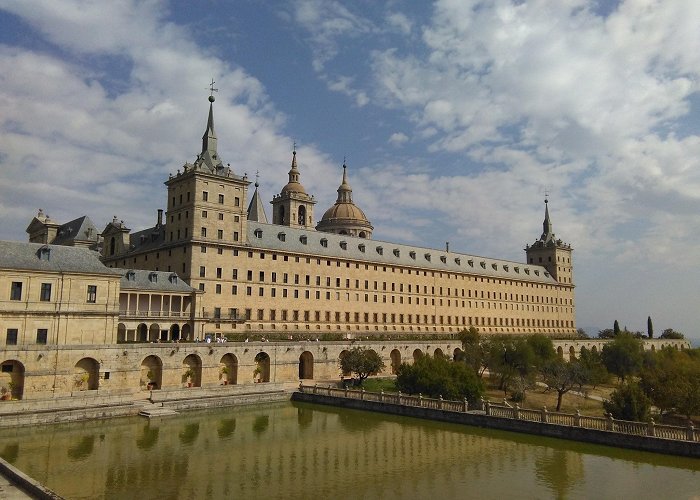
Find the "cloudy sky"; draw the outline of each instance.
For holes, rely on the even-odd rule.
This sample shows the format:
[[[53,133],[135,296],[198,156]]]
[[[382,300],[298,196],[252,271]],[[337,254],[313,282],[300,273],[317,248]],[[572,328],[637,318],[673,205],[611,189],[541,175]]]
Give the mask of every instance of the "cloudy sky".
[[[216,80],[215,120],[221,157],[239,174],[260,175],[261,191],[267,200],[284,185],[295,140],[304,186],[317,197],[317,219],[334,201],[345,157],[355,198],[375,226],[374,238],[439,248],[448,241],[454,251],[524,261],[523,247],[540,236],[546,190],[555,233],[574,247],[578,327],[610,327],[615,319],[632,330],[646,330],[646,317],[651,314],[657,333],[668,326],[700,338],[700,3],[696,0],[556,0],[332,1],[173,1],[0,0],[0,239],[26,240],[25,228],[40,207],[60,223],[87,213],[101,229],[115,215],[135,230],[151,225],[167,201],[163,181],[199,152],[207,113],[208,82]]]

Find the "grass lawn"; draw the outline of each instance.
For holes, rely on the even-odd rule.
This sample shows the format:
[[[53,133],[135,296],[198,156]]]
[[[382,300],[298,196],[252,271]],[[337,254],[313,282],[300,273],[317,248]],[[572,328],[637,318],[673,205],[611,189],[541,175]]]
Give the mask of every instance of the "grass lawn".
[[[396,380],[393,376],[392,378],[369,378],[365,380],[362,387],[367,391],[374,392],[397,392],[395,381]]]

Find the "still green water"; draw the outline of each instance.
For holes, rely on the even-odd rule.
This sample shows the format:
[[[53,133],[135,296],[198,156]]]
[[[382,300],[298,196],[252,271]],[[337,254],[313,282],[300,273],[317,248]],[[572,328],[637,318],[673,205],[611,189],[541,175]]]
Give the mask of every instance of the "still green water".
[[[0,456],[68,499],[154,499],[334,499],[555,498],[605,499],[648,498],[684,499],[700,497],[700,460],[681,458],[442,423],[298,403],[282,403],[271,405],[217,409],[152,420],[139,417],[90,422],[0,430]]]

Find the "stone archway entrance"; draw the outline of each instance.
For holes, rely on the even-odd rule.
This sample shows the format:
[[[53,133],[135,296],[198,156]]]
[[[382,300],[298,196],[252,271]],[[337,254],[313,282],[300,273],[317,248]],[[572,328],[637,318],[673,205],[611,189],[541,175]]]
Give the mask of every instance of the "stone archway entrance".
[[[1,363],[0,368],[0,397],[7,400],[14,399],[22,399],[25,374],[25,369],[23,364],[16,360],[8,360]]]
[[[145,358],[141,363],[141,368],[140,387],[145,390],[156,390],[162,388],[162,362],[160,358],[154,355],[152,355]]]
[[[314,361],[312,353],[308,351],[304,351],[300,356],[299,361],[299,379],[314,379]]]
[[[259,383],[270,382],[270,358],[268,354],[264,352],[259,352],[255,357],[255,367],[253,372],[253,376],[254,382]]]
[[[422,351],[419,349],[415,349],[413,352],[413,357],[414,363],[424,355]]]
[[[238,361],[235,355],[229,353],[223,356],[220,361],[220,377],[225,386],[229,384],[233,385],[237,384]]]
[[[77,390],[97,390],[99,387],[99,364],[94,358],[83,358],[76,363],[73,372],[73,387]]]
[[[200,358],[195,354],[190,354],[183,359],[182,371],[182,382],[188,387],[201,387],[201,381],[202,363]]]
[[[393,374],[397,374],[398,369],[401,363],[401,354],[397,349],[393,349],[390,354],[391,362],[391,373]]]

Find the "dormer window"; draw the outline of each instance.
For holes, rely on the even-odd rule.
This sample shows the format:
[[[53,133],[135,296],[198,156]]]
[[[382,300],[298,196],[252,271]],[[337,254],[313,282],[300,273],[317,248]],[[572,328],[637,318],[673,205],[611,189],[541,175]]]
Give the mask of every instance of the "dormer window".
[[[454,259],[456,264],[459,265],[461,265],[461,260],[460,258],[456,258]]]
[[[308,241],[308,239],[306,235],[301,235],[299,239],[302,244],[306,245]]]
[[[340,248],[344,250],[347,250],[347,242],[345,241],[341,241],[339,244]]]
[[[486,269],[486,265],[485,261],[481,261],[480,264],[480,266],[484,269]]]
[[[515,272],[518,273],[520,272],[520,268],[517,266],[515,266],[514,269]]]
[[[524,269],[525,274],[529,275],[530,274],[530,270],[527,268]]]
[[[171,273],[169,277],[169,281],[173,284],[177,284],[178,282],[178,275],[174,273]]]
[[[427,253],[424,256],[427,261],[431,261],[431,254]]]
[[[128,272],[127,270],[126,277],[127,281],[131,281],[131,282],[135,281],[135,273],[133,270],[129,270]]]
[[[441,262],[446,264],[447,259],[446,256],[440,256],[440,258]]]
[[[492,269],[494,270],[498,270],[498,268],[497,264],[493,263],[495,264],[492,264]]]
[[[320,241],[321,246],[325,248],[326,247],[328,246],[328,240],[326,238],[322,238]]]
[[[286,233],[282,232],[279,232],[277,236],[280,241],[284,242],[286,239]]]
[[[414,251],[410,251],[409,254],[410,258],[415,260],[416,258],[416,252]]]
[[[149,273],[149,281],[153,283],[156,283],[158,280],[158,276],[156,272],[153,272]]]
[[[39,259],[44,261],[48,261],[50,260],[50,256],[51,250],[49,246],[45,245],[41,247],[40,247],[37,253]]]
[[[474,261],[472,260],[468,260],[468,265],[471,267],[473,267],[474,263]]]
[[[254,232],[254,236],[258,238],[262,238],[263,234],[263,231],[260,229],[256,229]]]
[[[377,249],[376,250],[379,255],[383,255],[383,247],[379,246],[375,248]]]
[[[507,272],[509,271],[509,266],[507,265],[503,265],[503,269]]]
[[[400,257],[400,253],[399,249],[393,249],[393,253],[396,257]]]
[[[539,270],[534,270],[534,274],[538,276],[539,276],[540,272],[539,274]]]
[[[365,244],[359,244],[358,247],[359,251],[363,252],[363,254],[366,250],[366,248]]]
[[[550,277],[551,276],[550,273],[545,271],[544,274],[546,277]]]

